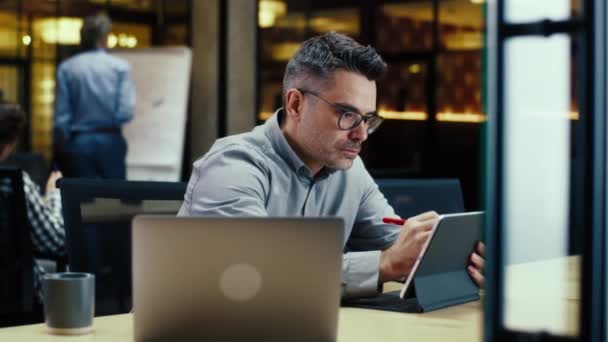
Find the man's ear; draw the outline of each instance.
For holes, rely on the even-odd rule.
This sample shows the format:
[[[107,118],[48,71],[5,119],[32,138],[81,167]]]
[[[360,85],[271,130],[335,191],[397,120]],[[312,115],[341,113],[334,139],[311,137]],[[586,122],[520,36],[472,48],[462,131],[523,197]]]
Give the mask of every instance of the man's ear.
[[[285,98],[286,96],[285,103],[286,103],[285,108],[287,115],[293,120],[297,122],[299,121],[301,116],[303,95],[300,91],[294,88],[291,88],[286,91]]]

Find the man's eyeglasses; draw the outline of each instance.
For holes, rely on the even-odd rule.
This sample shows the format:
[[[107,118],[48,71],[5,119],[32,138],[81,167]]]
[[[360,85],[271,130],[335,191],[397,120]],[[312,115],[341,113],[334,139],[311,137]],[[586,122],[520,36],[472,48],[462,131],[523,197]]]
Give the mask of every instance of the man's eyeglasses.
[[[380,126],[384,119],[375,113],[372,113],[364,115],[360,113],[331,102],[325,99],[315,92],[303,89],[297,89],[303,94],[308,94],[312,95],[326,103],[335,109],[340,115],[338,121],[338,127],[342,130],[351,130],[355,128],[363,122],[363,123],[367,124],[367,134],[370,135]]]

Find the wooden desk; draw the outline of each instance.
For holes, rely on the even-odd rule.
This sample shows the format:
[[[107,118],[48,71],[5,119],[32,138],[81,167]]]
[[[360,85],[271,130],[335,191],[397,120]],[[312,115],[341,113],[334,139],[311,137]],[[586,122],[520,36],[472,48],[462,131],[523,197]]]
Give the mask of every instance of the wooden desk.
[[[526,329],[548,328],[555,332],[572,335],[576,335],[578,328],[577,322],[580,298],[578,294],[580,276],[578,272],[580,259],[576,257],[572,257],[511,266],[508,273],[507,300],[509,307],[505,315],[508,322],[514,327]],[[340,308],[338,342],[399,341],[482,341],[482,303],[478,301],[422,314],[408,314],[349,308]],[[89,341],[133,341],[132,317],[130,314],[96,318],[94,324],[94,334],[75,337],[54,336],[47,334],[43,324],[0,329],[0,341],[68,341],[72,342]],[[547,288],[547,281],[551,274],[563,277],[562,287],[558,284]],[[393,290],[397,285],[389,285],[386,290]],[[554,315],[555,312],[566,313],[565,315]]]

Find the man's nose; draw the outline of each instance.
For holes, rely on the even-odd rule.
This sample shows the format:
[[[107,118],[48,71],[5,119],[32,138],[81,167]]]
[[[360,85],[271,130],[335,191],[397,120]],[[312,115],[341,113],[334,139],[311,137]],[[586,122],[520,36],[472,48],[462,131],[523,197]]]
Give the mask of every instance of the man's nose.
[[[368,126],[366,122],[362,121],[360,124],[350,130],[349,135],[349,139],[358,141],[363,142],[367,140],[368,136],[367,132]]]

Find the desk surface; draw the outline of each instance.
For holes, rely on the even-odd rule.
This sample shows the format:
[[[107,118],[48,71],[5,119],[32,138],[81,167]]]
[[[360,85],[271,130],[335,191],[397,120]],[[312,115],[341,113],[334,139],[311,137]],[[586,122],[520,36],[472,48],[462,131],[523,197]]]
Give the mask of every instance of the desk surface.
[[[535,329],[544,328],[560,334],[576,335],[578,330],[578,305],[580,301],[578,294],[580,276],[578,272],[580,259],[576,257],[558,259],[511,266],[507,275],[507,309],[505,315],[508,324],[519,329]],[[422,314],[409,314],[349,308],[341,308],[339,315],[338,342],[377,341],[383,340],[404,341],[436,341],[440,340],[461,341],[482,341],[482,303],[478,301]],[[130,314],[95,318],[94,334],[75,337],[50,336],[42,324],[0,329],[0,341],[68,341],[72,342],[89,341],[133,341],[132,317]],[[554,277],[563,279],[562,286],[552,284]],[[392,285],[386,290],[393,290],[397,285]],[[522,288],[526,283],[525,292]]]

